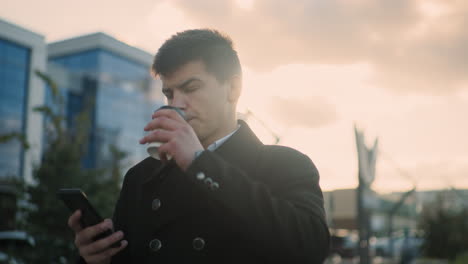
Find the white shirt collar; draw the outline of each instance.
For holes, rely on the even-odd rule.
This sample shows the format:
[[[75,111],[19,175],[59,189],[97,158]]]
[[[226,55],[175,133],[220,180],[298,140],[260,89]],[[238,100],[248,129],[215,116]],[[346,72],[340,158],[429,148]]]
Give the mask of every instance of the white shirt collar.
[[[224,137],[216,141],[207,147],[207,150],[212,151],[216,150],[218,148],[227,140],[240,128],[240,126],[239,124],[235,130]]]

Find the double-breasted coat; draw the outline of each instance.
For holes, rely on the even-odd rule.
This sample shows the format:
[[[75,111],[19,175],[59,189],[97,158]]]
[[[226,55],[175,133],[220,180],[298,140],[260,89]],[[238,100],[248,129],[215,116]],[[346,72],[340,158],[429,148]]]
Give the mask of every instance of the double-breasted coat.
[[[326,225],[322,194],[319,184],[319,175],[316,168],[308,157],[293,149],[280,146],[263,145],[246,124],[240,120],[241,127],[214,152],[205,151],[195,159],[185,173],[172,162],[164,164],[152,158],[147,158],[129,170],[125,177],[120,196],[115,209],[114,218],[115,230],[122,230],[129,245],[112,259],[112,263],[313,263],[322,263],[328,252],[329,246],[329,233]]]

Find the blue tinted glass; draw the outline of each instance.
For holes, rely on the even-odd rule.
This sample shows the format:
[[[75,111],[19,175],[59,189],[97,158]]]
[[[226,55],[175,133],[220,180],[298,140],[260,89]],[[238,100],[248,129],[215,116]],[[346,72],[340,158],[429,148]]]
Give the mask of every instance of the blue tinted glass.
[[[15,132],[20,133],[24,133],[24,123],[26,112],[27,78],[29,71],[29,49],[8,41],[0,39],[0,134],[10,133]],[[15,140],[0,145],[0,154],[2,158],[0,161],[0,177],[9,176],[20,176],[21,172],[23,150],[20,143]]]
[[[61,65],[72,71],[79,72],[95,81],[82,82],[82,95],[68,94],[67,113],[68,126],[73,126],[72,120],[84,107],[84,102],[91,100],[95,102],[92,113],[92,127],[90,133],[91,137],[88,143],[88,152],[82,161],[86,167],[94,167],[109,159],[109,145],[113,144],[128,153],[128,161],[134,163],[147,156],[144,147],[139,145],[138,141],[144,133],[143,128],[150,119],[152,111],[162,103],[148,100],[143,86],[150,77],[148,67],[107,51],[97,49],[51,59],[52,61]]]

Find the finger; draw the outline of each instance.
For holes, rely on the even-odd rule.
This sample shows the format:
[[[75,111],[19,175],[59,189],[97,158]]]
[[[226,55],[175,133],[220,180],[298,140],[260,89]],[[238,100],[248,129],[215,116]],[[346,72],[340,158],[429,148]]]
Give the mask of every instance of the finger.
[[[96,225],[83,229],[82,231],[78,233],[75,240],[75,244],[79,247],[83,245],[86,245],[91,243],[93,238],[97,235],[107,230],[112,230],[113,226],[112,221],[109,219],[105,219],[104,221]]]
[[[87,263],[99,263],[109,259],[116,254],[125,248],[128,244],[129,243],[125,240],[123,240],[122,239],[121,244],[118,248],[110,248],[98,254],[93,255],[86,258],[85,259]]]
[[[164,116],[174,120],[181,121],[185,120],[184,119],[177,111],[170,109],[162,109],[153,113],[152,117],[153,119]]]
[[[122,231],[120,231],[113,233],[113,234],[102,239],[96,241],[90,244],[85,246],[80,249],[80,253],[87,256],[88,255],[92,255],[97,253],[102,252],[109,248],[113,243],[120,241],[123,237],[124,235]]]
[[[175,130],[181,126],[181,121],[172,119],[169,117],[165,116],[161,116],[156,118],[155,118],[147,124],[144,128],[145,131],[149,131],[157,129],[170,130],[170,131]]]
[[[158,153],[162,161],[166,162],[169,160],[169,156],[172,157],[174,156],[173,150],[174,148],[174,146],[172,142],[168,142],[166,143],[161,145],[158,149]]]
[[[173,134],[171,131],[161,130],[154,130],[141,139],[139,140],[140,144],[144,144],[152,142],[165,142],[169,141],[173,138]]]
[[[69,217],[68,222],[68,226],[76,233],[80,232],[83,229],[80,222],[81,215],[81,211],[79,210],[77,210]]]

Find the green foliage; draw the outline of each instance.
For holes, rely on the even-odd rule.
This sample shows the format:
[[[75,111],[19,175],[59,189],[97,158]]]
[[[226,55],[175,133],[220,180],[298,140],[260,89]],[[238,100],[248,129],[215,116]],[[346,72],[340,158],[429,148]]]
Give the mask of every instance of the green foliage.
[[[15,132],[11,132],[13,133],[9,133],[1,135],[0,136],[0,144],[3,144],[8,142],[14,139],[18,140],[21,144],[24,149],[25,150],[26,150],[30,147],[25,136],[21,133]]]
[[[63,106],[63,102],[64,100],[60,93],[58,86],[55,81],[53,81],[51,77],[44,73],[38,70],[36,70],[35,73],[49,88],[52,94],[52,101],[54,105]]]
[[[431,207],[425,208],[421,217],[420,228],[425,232],[425,239],[422,248],[424,253],[427,257],[453,260],[460,254],[468,249],[468,208],[464,208],[459,210],[454,210],[448,207],[446,202],[440,197],[438,199]]]
[[[465,252],[458,255],[453,263],[454,264],[464,264],[468,263],[468,251],[465,251]],[[468,250],[467,248],[466,250]]]
[[[52,102],[59,108],[56,112],[48,106],[35,107],[36,111],[43,114],[50,123],[52,129],[46,132],[47,140],[41,163],[34,171],[33,184],[19,184],[17,188],[20,192],[18,197],[27,202],[28,206],[23,207],[21,213],[25,216],[17,220],[21,229],[26,231],[34,237],[36,244],[33,250],[16,253],[27,263],[74,263],[77,258],[77,253],[73,243],[74,235],[67,225],[67,221],[71,213],[56,196],[57,190],[61,188],[80,188],[87,194],[88,198],[104,219],[111,217],[120,188],[121,179],[120,164],[125,154],[114,146],[110,146],[112,154],[111,167],[103,169],[82,169],[82,158],[86,150],[90,124],[89,111],[84,110],[76,117],[74,129],[69,131],[63,124],[64,120],[63,112],[64,104],[57,86],[51,78],[41,72],[35,72],[52,91]]]

